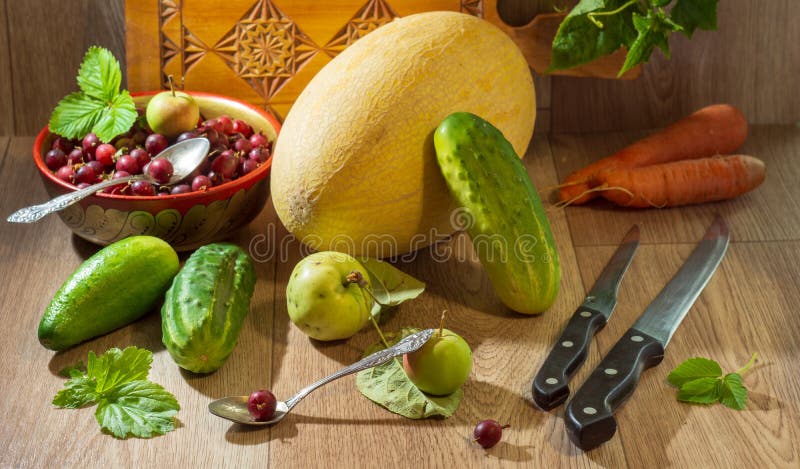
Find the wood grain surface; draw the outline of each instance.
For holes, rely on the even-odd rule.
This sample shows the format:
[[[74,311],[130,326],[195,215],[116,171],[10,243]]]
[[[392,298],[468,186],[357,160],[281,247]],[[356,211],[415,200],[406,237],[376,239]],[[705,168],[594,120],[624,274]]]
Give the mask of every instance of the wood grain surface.
[[[284,294],[288,275],[304,250],[280,226],[271,205],[232,241],[250,250],[257,268],[256,292],[237,347],[226,364],[216,373],[202,377],[178,370],[161,343],[158,312],[110,334],[56,354],[39,346],[35,327],[52,294],[81,261],[98,248],[72,236],[58,218],[50,217],[35,225],[0,224],[0,298],[0,321],[6,328],[0,343],[0,393],[12,398],[0,400],[0,466],[252,467],[721,467],[737,465],[756,467],[797,467],[800,461],[795,443],[800,436],[800,351],[800,326],[795,309],[800,299],[800,236],[794,224],[771,228],[761,212],[770,211],[775,219],[796,219],[798,194],[788,187],[798,168],[790,151],[797,151],[799,130],[782,127],[755,127],[747,147],[765,160],[770,172],[766,183],[751,195],[732,202],[668,211],[609,210],[601,205],[548,212],[563,268],[561,291],[554,306],[538,318],[511,314],[500,305],[464,234],[456,235],[447,244],[418,252],[414,259],[397,265],[429,285],[422,297],[401,306],[383,328],[435,325],[442,310],[448,309],[448,326],[463,335],[474,350],[474,365],[460,409],[448,420],[411,421],[388,412],[358,394],[352,376],[335,382],[310,395],[278,426],[254,430],[210,416],[205,407],[214,398],[268,386],[281,398],[359,358],[368,345],[378,340],[374,331],[366,329],[349,340],[325,344],[310,340],[288,321]],[[572,382],[577,387],[679,267],[717,211],[728,219],[733,240],[727,256],[675,335],[662,365],[645,372],[635,395],[618,411],[618,435],[589,454],[579,450],[565,437],[562,406],[548,413],[532,404],[530,383],[569,315],[582,300],[629,225],[640,222],[644,242],[621,286],[618,307],[607,327],[594,339],[586,362]],[[175,394],[181,405],[176,432],[150,440],[118,440],[99,432],[92,409],[56,410],[48,403],[64,382],[57,371],[94,351],[129,345],[145,347],[156,353],[150,377]],[[695,406],[679,403],[665,376],[680,362],[692,356],[712,357],[728,371],[741,367],[753,352],[759,352],[759,361],[743,380],[751,391],[746,411],[736,411],[720,406]],[[555,184],[559,177],[593,148],[598,152],[637,138],[641,133],[535,136],[524,163],[537,188]],[[33,138],[0,138],[0,215],[46,198],[29,157]],[[499,445],[485,452],[468,441],[473,425],[486,417],[512,424]],[[787,203],[765,207],[781,198]]]
[[[727,102],[739,105],[753,124],[794,124],[800,120],[800,94],[795,91],[796,78],[800,73],[800,48],[791,46],[800,43],[800,30],[793,23],[800,13],[800,2],[793,0],[771,0],[763,2],[744,0],[727,0],[719,4],[719,32],[698,31],[691,41],[678,34],[671,39],[672,59],[667,60],[657,51],[652,61],[643,68],[643,75],[635,81],[624,81],[584,78],[536,76],[537,104],[540,109],[537,127],[561,132],[644,129],[662,126],[704,105],[714,102]],[[125,0],[33,0],[26,2],[0,1],[0,135],[34,135],[42,127],[58,100],[75,89],[74,77],[83,53],[89,45],[98,44],[110,48],[125,66]],[[498,0],[498,9],[509,24],[524,26],[537,14],[552,11],[550,0]],[[69,17],[68,27],[49,27],[45,34],[36,17]],[[130,1],[128,6],[155,5],[155,1]],[[557,3],[568,6],[573,0]]]
[[[0,47],[6,34],[8,38],[7,47],[10,66],[2,68],[4,51],[0,51],[0,87],[0,105],[9,88],[3,84],[9,82],[14,112],[7,117],[4,109],[0,106],[0,135],[4,129],[7,135],[36,135],[46,123],[55,105],[64,96],[77,89],[76,80],[77,72],[84,54],[91,45],[100,45],[111,50],[121,63],[125,64],[123,0],[41,0],[22,2],[5,0],[5,9],[0,14],[0,20],[5,14],[5,21],[0,24]],[[12,117],[13,123],[5,120]],[[45,22],[49,27],[43,28]]]
[[[9,32],[7,27],[6,6],[6,0],[0,0],[0,135],[15,135],[13,114],[14,110],[12,95],[11,73],[9,53]]]

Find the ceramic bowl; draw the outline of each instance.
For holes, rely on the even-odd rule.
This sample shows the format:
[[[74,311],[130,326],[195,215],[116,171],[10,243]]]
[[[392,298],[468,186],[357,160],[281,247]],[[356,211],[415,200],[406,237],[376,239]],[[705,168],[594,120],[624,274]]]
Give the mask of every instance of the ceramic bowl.
[[[150,197],[97,193],[58,213],[61,219],[77,236],[100,245],[106,245],[132,235],[150,235],[164,239],[179,251],[191,250],[208,243],[224,239],[252,221],[263,208],[269,195],[269,178],[272,157],[249,174],[202,192]],[[201,92],[189,92],[198,103],[203,117],[209,119],[225,114],[234,119],[242,119],[274,142],[280,129],[280,124],[276,118],[266,111],[232,98]],[[33,149],[33,157],[50,198],[75,190],[74,186],[58,179],[46,166],[43,158],[55,137],[45,126],[36,139]],[[137,107],[143,108],[158,91],[132,93]]]

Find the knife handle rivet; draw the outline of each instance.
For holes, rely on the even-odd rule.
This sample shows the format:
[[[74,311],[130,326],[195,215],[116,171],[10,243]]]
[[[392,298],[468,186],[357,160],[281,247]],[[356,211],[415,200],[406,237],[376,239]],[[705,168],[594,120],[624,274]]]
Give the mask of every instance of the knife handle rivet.
[[[615,375],[619,372],[615,369],[611,368],[607,368],[603,371],[608,375]]]
[[[586,407],[582,409],[583,412],[588,415],[593,415],[597,413],[597,411],[595,408],[591,407]]]
[[[554,385],[558,383],[558,379],[552,377],[545,379],[545,383],[550,385]]]
[[[571,341],[567,340],[568,341],[563,341],[561,344],[563,347],[568,348],[572,347],[575,344]]]
[[[588,311],[582,311],[580,314],[581,317],[588,318],[592,316],[592,313]]]
[[[634,342],[641,342],[644,340],[642,336],[636,335],[632,336],[631,336],[630,340]]]

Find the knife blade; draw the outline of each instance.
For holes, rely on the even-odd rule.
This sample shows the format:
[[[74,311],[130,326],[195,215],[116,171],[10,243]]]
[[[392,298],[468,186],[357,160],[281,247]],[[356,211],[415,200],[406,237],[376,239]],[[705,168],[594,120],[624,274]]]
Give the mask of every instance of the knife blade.
[[[586,359],[589,343],[596,332],[603,328],[611,316],[615,307],[620,283],[631,262],[639,244],[640,229],[636,224],[627,233],[619,246],[599,276],[583,302],[574,313],[551,351],[538,372],[532,384],[532,391],[535,402],[544,410],[549,410],[563,403],[569,395],[568,380]]]
[[[708,229],[704,237],[674,276],[645,310],[633,326],[629,329],[609,352],[577,392],[566,408],[565,425],[570,439],[579,447],[585,450],[591,449],[610,439],[615,433],[617,425],[613,413],[633,393],[643,371],[662,362],[665,349],[675,331],[711,277],[725,254],[729,241],[729,231],[723,219],[718,216]]]

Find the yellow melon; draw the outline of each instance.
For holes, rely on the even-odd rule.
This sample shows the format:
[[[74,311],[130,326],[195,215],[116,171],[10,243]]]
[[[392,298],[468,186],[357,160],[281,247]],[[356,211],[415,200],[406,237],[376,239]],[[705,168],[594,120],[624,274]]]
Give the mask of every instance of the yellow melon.
[[[364,37],[329,62],[305,88],[287,116],[276,144],[271,177],[272,197],[278,216],[290,232],[315,249],[335,250],[381,258],[416,250],[454,231],[451,216],[454,205],[436,161],[431,134],[447,115],[460,111],[478,114],[501,130],[519,155],[524,154],[533,132],[536,107],[532,77],[524,57],[509,37],[495,26],[476,17],[453,12],[430,12],[399,18]]]

